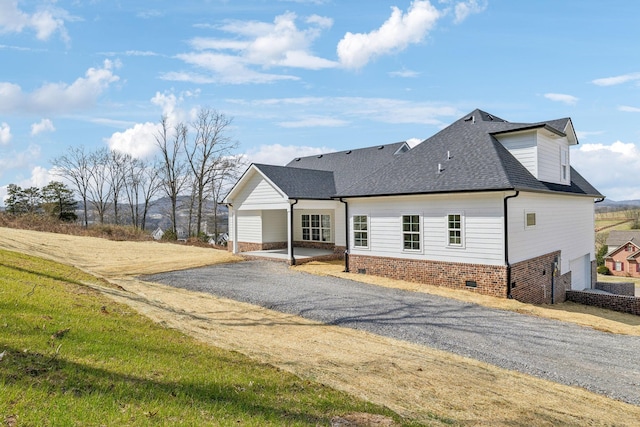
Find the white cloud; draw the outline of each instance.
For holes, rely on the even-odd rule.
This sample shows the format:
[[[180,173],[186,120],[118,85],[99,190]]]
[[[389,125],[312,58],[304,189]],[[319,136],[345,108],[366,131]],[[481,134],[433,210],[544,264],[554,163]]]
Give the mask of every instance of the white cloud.
[[[631,73],[617,76],[596,79],[592,81],[592,83],[601,86],[610,86],[617,85],[633,81],[637,81],[640,80],[640,72]]]
[[[132,156],[136,158],[147,158],[154,154],[157,150],[156,139],[161,129],[159,122],[161,115],[166,117],[169,128],[173,128],[179,122],[187,123],[193,119],[193,111],[185,111],[180,108],[180,104],[187,98],[197,97],[200,91],[189,92],[182,92],[177,95],[172,92],[156,93],[150,101],[153,105],[161,108],[162,112],[158,117],[158,122],[153,122],[137,123],[125,130],[120,132],[114,132],[109,138],[105,138],[105,141],[111,150],[115,150]]]
[[[276,123],[280,126],[286,128],[292,128],[315,127],[339,127],[347,125],[349,122],[344,120],[327,117],[307,117],[297,120],[291,121],[287,121]]]
[[[477,14],[483,12],[487,7],[487,1],[469,0],[468,1],[460,2],[455,5],[454,10],[455,16],[454,23],[458,24],[459,23],[463,22],[466,18],[472,14]]]
[[[249,163],[259,163],[277,165],[284,165],[298,157],[303,157],[321,154],[335,151],[334,149],[323,147],[316,147],[293,145],[284,146],[279,144],[261,145],[260,147],[249,150],[244,156]]]
[[[552,101],[556,102],[560,102],[564,103],[568,105],[576,105],[579,99],[579,98],[576,97],[571,95],[566,94],[554,93],[545,93],[544,97]]]
[[[39,158],[41,151],[40,146],[33,144],[23,151],[15,151],[4,153],[0,157],[0,177],[2,177],[3,172],[13,169],[20,169],[27,166],[36,159]]]
[[[52,121],[49,119],[42,119],[41,121],[37,123],[33,123],[31,126],[31,135],[34,136],[39,134],[43,132],[54,132],[55,128]]]
[[[62,113],[87,108],[93,105],[101,94],[108,88],[110,84],[119,80],[118,76],[114,74],[114,68],[117,64],[109,60],[105,60],[101,68],[89,68],[83,77],[76,79],[72,84],[62,83],[49,83],[42,86],[30,94],[23,92],[21,87],[15,84],[7,82],[0,82],[0,112],[5,113],[25,112],[30,113]]]
[[[635,181],[628,178],[634,176],[640,168],[640,151],[635,144],[617,141],[609,145],[599,143],[595,144],[581,144],[577,150],[571,152],[571,163],[587,180],[609,199],[614,200],[621,200],[640,199],[640,189]]]
[[[11,129],[9,125],[4,122],[0,124],[0,145],[5,145],[9,143],[10,142],[12,138]]]
[[[341,64],[348,68],[361,68],[375,57],[402,51],[410,45],[422,42],[442,15],[428,0],[415,0],[410,6],[406,14],[396,7],[392,7],[391,16],[384,22],[380,28],[368,33],[355,33],[347,32],[343,38],[338,44],[337,51]]]
[[[420,73],[415,71],[403,69],[401,70],[387,73],[392,77],[411,78],[417,77],[421,74]]]
[[[273,73],[264,73],[264,69],[285,67],[316,70],[337,67],[336,62],[314,55],[311,49],[312,43],[321,35],[322,31],[332,26],[333,22],[330,18],[314,15],[305,18],[306,28],[301,29],[295,24],[298,18],[295,13],[289,12],[275,17],[273,23],[250,21],[228,21],[215,29],[234,35],[232,38],[210,38],[198,37],[190,40],[190,45],[195,51],[175,56],[188,64],[212,73],[212,75],[182,71],[163,73],[162,78],[166,80],[191,81],[201,83],[218,82],[235,84],[254,83],[268,83],[280,80],[298,80],[295,76]]]
[[[145,122],[147,123],[137,124],[123,132],[114,132],[106,141],[110,149],[130,155],[135,158],[146,158],[151,156],[155,151],[157,147],[156,142],[156,137],[160,131],[160,127],[159,123]]]
[[[640,108],[636,107],[628,106],[620,106],[619,105],[618,110],[624,112],[629,112],[636,113],[640,112]]]
[[[576,131],[576,135],[579,140],[587,139],[592,136],[599,135],[601,135],[605,132],[601,131]]]
[[[65,25],[65,20],[73,20],[66,11],[50,6],[44,6],[32,14],[26,13],[18,8],[18,2],[15,0],[0,0],[0,33],[20,33],[25,29],[30,29],[35,31],[37,39],[47,41],[54,33],[58,32],[64,41],[68,43],[69,39]]]
[[[298,98],[270,98],[259,100],[226,99],[227,102],[242,106],[243,114],[259,115],[264,119],[266,110],[269,114],[268,118],[281,117],[286,117],[286,121],[296,122],[321,113],[326,117],[339,117],[343,120],[362,119],[376,122],[397,124],[406,123],[414,123],[441,126],[449,122],[449,118],[454,118],[464,114],[454,107],[437,103],[423,102],[417,102],[387,98],[341,97],[302,97]],[[448,119],[443,121],[443,117]]]

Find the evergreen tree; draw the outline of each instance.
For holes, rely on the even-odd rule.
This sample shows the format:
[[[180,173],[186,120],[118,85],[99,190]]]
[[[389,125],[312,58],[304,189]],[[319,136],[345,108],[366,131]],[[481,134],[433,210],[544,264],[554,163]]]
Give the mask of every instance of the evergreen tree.
[[[42,196],[44,201],[43,208],[47,214],[60,220],[70,222],[77,220],[77,216],[75,212],[78,203],[73,198],[74,192],[62,183],[57,181],[52,181],[42,189]]]
[[[31,213],[36,213],[41,209],[42,201],[42,196],[39,188],[35,187],[31,187],[24,189],[14,184],[10,184],[7,188],[7,193],[8,197],[5,203],[7,212],[17,215]]]

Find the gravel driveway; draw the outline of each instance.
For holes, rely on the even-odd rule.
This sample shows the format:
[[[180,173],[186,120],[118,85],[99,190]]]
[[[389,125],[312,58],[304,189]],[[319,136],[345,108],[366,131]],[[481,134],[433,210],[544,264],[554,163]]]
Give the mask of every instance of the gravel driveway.
[[[211,294],[257,305],[329,324],[358,329],[447,351],[509,369],[568,385],[580,386],[594,392],[640,406],[640,338],[600,332],[572,324],[493,309],[428,294],[380,287],[338,278],[317,276],[290,270],[284,264],[266,261],[246,261],[141,277],[141,279]]]

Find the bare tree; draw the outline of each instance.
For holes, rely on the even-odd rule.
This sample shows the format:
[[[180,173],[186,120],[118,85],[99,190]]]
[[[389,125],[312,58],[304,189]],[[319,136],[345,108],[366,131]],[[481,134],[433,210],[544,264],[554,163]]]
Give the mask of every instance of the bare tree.
[[[114,223],[119,225],[119,205],[120,197],[124,189],[126,182],[126,165],[132,161],[131,155],[116,151],[111,151],[107,159],[108,175],[108,185],[110,192],[110,196],[113,207],[114,215]]]
[[[54,173],[61,177],[65,178],[73,184],[78,195],[82,200],[84,219],[83,219],[85,228],[88,228],[88,198],[91,179],[91,172],[89,156],[85,151],[84,145],[79,147],[69,147],[65,155],[56,158],[51,162],[54,166]]]
[[[144,160],[128,157],[125,167],[125,182],[124,189],[129,204],[131,217],[131,222],[135,228],[145,229],[147,215],[153,199],[157,194],[160,188],[159,168],[155,165],[150,164]],[[140,213],[140,206],[142,203],[142,213]]]
[[[185,164],[182,156],[181,149],[187,139],[188,131],[186,125],[179,123],[173,128],[173,132],[170,130],[167,117],[163,116],[160,121],[161,128],[156,137],[156,143],[160,149],[160,175],[162,186],[171,203],[170,217],[173,229],[173,233],[177,236],[177,208],[178,198],[182,190],[185,183]]]
[[[100,224],[104,224],[105,217],[105,213],[109,204],[111,191],[109,183],[109,151],[106,147],[93,152],[89,156],[89,163],[90,181],[89,190],[90,202],[96,210]]]
[[[193,175],[193,184],[195,199],[196,235],[200,237],[203,215],[203,206],[209,194],[207,190],[216,175],[216,169],[221,168],[237,145],[227,134],[232,121],[222,113],[210,108],[202,108],[198,113],[197,119],[192,125],[196,133],[193,141],[183,140],[187,162]]]
[[[245,165],[241,156],[233,156],[222,160],[212,172],[210,188],[213,200],[213,211],[214,233],[216,241],[219,233],[219,222],[218,217],[219,205],[223,198],[227,193],[239,177],[239,174],[242,168],[243,170]]]

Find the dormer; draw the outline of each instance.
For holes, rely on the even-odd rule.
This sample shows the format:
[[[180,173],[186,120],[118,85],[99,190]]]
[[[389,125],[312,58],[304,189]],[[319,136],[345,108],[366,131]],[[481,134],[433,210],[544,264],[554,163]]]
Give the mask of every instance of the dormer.
[[[571,185],[570,162],[570,146],[579,144],[570,119],[562,119],[550,122],[527,125],[504,131],[498,132],[492,134],[502,145],[540,181],[564,185]]]

